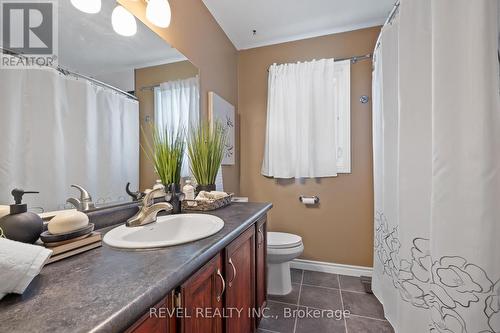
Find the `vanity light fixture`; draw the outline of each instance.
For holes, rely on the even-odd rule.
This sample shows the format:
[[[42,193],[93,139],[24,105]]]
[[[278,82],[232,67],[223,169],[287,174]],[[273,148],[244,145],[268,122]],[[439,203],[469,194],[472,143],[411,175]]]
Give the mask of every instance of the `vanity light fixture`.
[[[112,13],[112,17],[111,18],[114,31],[120,35],[128,37],[135,35],[137,31],[137,24],[134,16],[122,6],[118,4],[115,8]]]
[[[76,8],[81,11],[90,14],[94,14],[98,13],[101,9],[101,0],[71,0],[71,4]]]
[[[114,31],[123,36],[129,37],[135,35],[137,32],[137,23],[133,14],[132,14],[121,5],[117,5],[113,10],[111,18]],[[146,18],[154,25],[161,28],[166,28],[170,25],[171,17],[171,10],[168,0],[144,0],[147,2],[146,13]],[[100,12],[102,5],[102,0],[71,0],[71,4],[76,8],[84,13],[93,14]]]
[[[161,28],[166,28],[170,25],[171,17],[171,11],[170,6],[168,0],[149,0],[147,5],[146,12],[146,18],[153,24]]]

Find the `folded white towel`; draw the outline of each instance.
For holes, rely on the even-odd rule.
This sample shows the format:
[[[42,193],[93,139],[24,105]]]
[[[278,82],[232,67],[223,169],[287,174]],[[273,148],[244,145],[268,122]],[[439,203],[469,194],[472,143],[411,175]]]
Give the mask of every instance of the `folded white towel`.
[[[22,294],[31,282],[39,273],[46,262],[50,257],[53,251],[40,246],[32,245],[10,240],[0,237],[0,300],[8,293],[13,293]]]
[[[219,191],[211,191],[210,194],[213,197],[211,198],[218,199],[223,198],[229,195],[225,192]]]
[[[198,195],[195,200],[215,200],[223,198],[227,196],[229,195],[225,192],[215,191],[208,192],[204,191],[200,191]]]
[[[208,198],[209,192],[204,191],[200,191],[198,195],[196,196],[195,200],[200,201],[206,201],[210,200],[209,196]]]

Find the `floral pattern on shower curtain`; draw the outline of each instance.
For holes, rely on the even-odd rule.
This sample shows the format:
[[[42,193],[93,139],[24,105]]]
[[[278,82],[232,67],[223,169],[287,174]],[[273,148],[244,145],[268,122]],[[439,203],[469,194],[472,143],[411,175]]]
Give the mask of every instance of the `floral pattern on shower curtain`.
[[[418,0],[402,0],[395,18],[383,27],[374,57],[373,91],[374,180],[375,196],[375,224],[373,292],[384,305],[385,315],[397,332],[406,333],[434,332],[445,333],[500,333],[500,109],[497,22],[497,0]]]

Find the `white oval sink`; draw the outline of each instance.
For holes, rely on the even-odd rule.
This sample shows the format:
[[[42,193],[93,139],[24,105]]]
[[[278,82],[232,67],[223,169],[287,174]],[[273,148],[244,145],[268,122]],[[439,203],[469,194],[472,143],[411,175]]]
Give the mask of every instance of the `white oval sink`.
[[[136,227],[128,227],[122,225],[113,229],[104,235],[103,241],[108,245],[113,247],[135,249],[157,248],[176,245],[194,241],[213,235],[222,229],[224,225],[224,221],[218,217],[212,215],[202,214],[183,214],[179,215],[175,215],[159,216],[156,222],[144,226]]]

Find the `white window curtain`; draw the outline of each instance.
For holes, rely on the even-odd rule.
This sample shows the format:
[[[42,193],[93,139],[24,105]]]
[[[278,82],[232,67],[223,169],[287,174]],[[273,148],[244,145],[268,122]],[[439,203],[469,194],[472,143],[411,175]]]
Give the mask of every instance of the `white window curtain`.
[[[97,204],[111,203],[129,200],[125,192],[125,186],[128,181],[134,189],[138,187],[139,173],[139,107],[138,102],[108,89],[90,83],[89,81],[62,75],[52,68],[39,69],[0,69],[0,172],[0,204],[12,203],[11,190],[16,187],[39,191],[37,195],[25,196],[24,200],[35,212],[57,210],[71,207],[66,204],[66,199],[79,194],[69,185],[79,184],[88,190]]]
[[[267,124],[265,151],[261,173],[265,176],[279,178],[298,178],[331,177],[341,172],[350,172],[350,61],[336,62],[332,59],[323,59],[304,63],[273,65],[269,68],[268,89]]]
[[[155,88],[154,92],[155,100],[155,125],[162,131],[168,128],[175,132],[179,130],[184,130],[187,136],[189,133],[189,129],[193,126],[199,125],[199,81],[198,76],[190,78],[166,82]],[[187,148],[181,172],[181,177],[186,177],[190,176]]]

